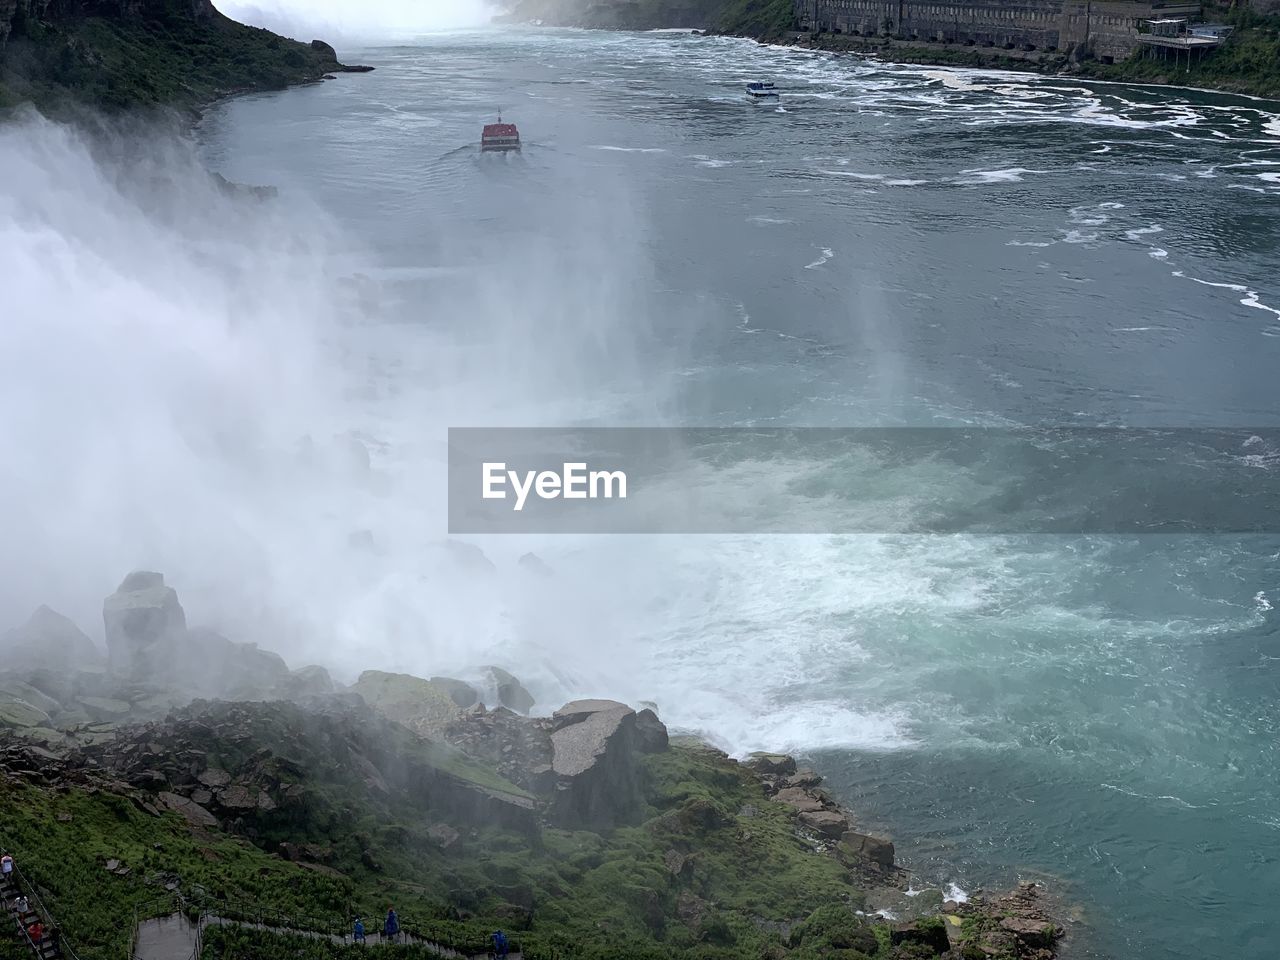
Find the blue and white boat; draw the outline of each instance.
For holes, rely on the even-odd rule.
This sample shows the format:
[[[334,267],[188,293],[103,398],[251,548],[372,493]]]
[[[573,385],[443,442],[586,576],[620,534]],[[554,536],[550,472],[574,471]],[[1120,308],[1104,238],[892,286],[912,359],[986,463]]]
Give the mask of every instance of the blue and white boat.
[[[761,102],[775,104],[780,103],[780,93],[776,89],[774,84],[770,82],[749,82],[746,86],[746,91],[750,100],[757,103]]]

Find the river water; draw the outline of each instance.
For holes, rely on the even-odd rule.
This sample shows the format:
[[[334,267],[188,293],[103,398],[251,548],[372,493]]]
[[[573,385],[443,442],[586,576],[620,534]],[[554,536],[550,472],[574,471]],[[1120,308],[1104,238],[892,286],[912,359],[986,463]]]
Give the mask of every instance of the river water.
[[[477,542],[500,569],[497,577],[455,576],[414,559],[440,529],[438,448],[445,426],[604,425],[871,426],[899,425],[1280,426],[1280,104],[1188,91],[905,66],[670,33],[624,34],[515,29],[433,35],[395,46],[342,51],[375,73],[219,105],[198,131],[204,157],[231,180],[277,186],[299,229],[324,236],[308,304],[348,317],[328,344],[344,357],[327,416],[360,433],[385,486],[340,520],[386,546],[376,567],[332,573],[323,592],[334,605],[328,663],[444,672],[483,657],[512,665],[544,704],[582,694],[656,700],[669,724],[709,733],[731,750],[792,749],[811,759],[868,826],[889,832],[922,882],[973,888],[1046,875],[1075,908],[1074,955],[1136,960],[1274,957],[1271,906],[1280,886],[1280,633],[1274,608],[1280,543],[1275,537],[493,537]],[[518,157],[479,156],[478,130],[499,112],[519,125],[527,147]],[[274,554],[261,562],[281,585],[295,568],[314,594],[319,560]],[[509,571],[531,546],[557,573],[533,589]],[[779,110],[745,102],[743,82],[771,78],[785,90]],[[921,472],[892,482],[925,489],[957,480]],[[786,485],[793,474],[762,468],[757,483]]]

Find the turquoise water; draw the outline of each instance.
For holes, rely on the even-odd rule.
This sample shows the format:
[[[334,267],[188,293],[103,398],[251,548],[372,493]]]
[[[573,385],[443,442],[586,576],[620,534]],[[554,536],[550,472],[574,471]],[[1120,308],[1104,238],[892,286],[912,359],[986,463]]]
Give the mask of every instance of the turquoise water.
[[[1280,105],[1202,94],[888,65],[681,36],[527,32],[439,35],[416,45],[358,51],[379,70],[369,78],[225,105],[203,128],[207,150],[231,177],[304,189],[394,265],[448,267],[430,278],[382,277],[422,291],[404,320],[442,326],[477,367],[451,424],[994,425],[1274,425],[1278,413]],[[807,537],[547,539],[534,545],[561,576],[535,598],[501,593],[509,618],[491,632],[549,700],[583,691],[657,700],[669,722],[707,732],[732,750],[792,748],[812,759],[868,825],[888,831],[921,881],[972,888],[1046,875],[1071,907],[1074,956],[1267,958],[1269,904],[1280,887],[1278,758],[1280,643],[1273,603],[1280,543],[1275,537]],[[473,150],[479,126],[501,107],[527,142],[523,156],[492,164]],[[741,83],[762,76],[786,88],[778,113],[743,102]],[[893,480],[927,496],[966,478],[924,470]],[[763,466],[752,482],[783,487],[823,465]],[[498,537],[484,545],[497,558],[517,551]],[[495,282],[518,306],[504,313]]]
[[[499,661],[521,675],[546,710],[581,694],[656,701],[670,725],[702,732],[734,751],[787,748],[812,760],[867,826],[888,832],[919,881],[969,889],[1045,877],[1068,904],[1073,956],[1139,959],[1273,956],[1266,922],[1280,881],[1278,538],[1259,536],[585,536],[476,538],[496,569],[444,548],[444,431],[451,426],[1277,426],[1280,347],[1280,105],[1207,94],[882,64],[684,35],[514,31],[438,34],[407,44],[342,52],[376,72],[218,105],[198,130],[198,155],[232,180],[280,189],[265,205],[231,199],[201,183],[181,150],[94,147],[38,123],[0,134],[0,248],[16,266],[8,294],[18,321],[0,328],[0,404],[23,413],[0,422],[3,449],[43,452],[0,467],[13,557],[0,586],[0,614],[16,623],[45,601],[91,630],[125,569],[163,569],[192,621],[350,676],[371,667],[444,675]],[[922,463],[891,472],[866,462],[759,461],[746,452],[682,479],[731,516],[744,483],[767,497],[802,488],[901,493],[902,510],[1022,490],[1016,470],[1000,485],[962,466]],[[480,157],[478,131],[501,110],[526,140],[519,157]],[[780,112],[747,103],[742,84],[763,77],[784,89]],[[515,560],[534,549],[557,573],[533,584]]]

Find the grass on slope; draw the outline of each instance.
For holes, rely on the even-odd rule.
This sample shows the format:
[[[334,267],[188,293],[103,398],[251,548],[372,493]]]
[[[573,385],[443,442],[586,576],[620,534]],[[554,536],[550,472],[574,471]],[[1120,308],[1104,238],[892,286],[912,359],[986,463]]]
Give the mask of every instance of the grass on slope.
[[[675,744],[669,752],[646,757],[648,778],[646,822],[605,835],[582,831],[545,830],[536,839],[491,829],[463,830],[445,850],[428,837],[429,821],[378,822],[353,813],[364,835],[354,847],[336,834],[329,841],[343,852],[328,868],[307,869],[218,831],[197,837],[175,815],[153,816],[125,797],[0,783],[0,840],[39,883],[52,910],[85,960],[113,960],[124,951],[136,909],[150,903],[173,881],[188,895],[203,887],[223,915],[246,919],[266,910],[274,926],[287,916],[310,928],[345,934],[353,916],[379,917],[393,904],[407,927],[461,948],[482,950],[489,932],[499,927],[513,932],[531,960],[559,957],[646,960],[841,956],[853,960],[866,956],[874,931],[852,913],[863,901],[855,880],[836,859],[813,854],[795,834],[790,810],[766,800],[752,775],[712,751]],[[258,950],[255,958],[343,956],[313,942],[300,952]],[[809,933],[788,943],[779,930],[808,918]],[[228,932],[207,957],[230,957],[235,934]],[[124,878],[105,871],[110,858],[131,869]],[[832,953],[834,930],[852,952]]]
[[[794,29],[795,18],[792,0],[726,0],[717,27],[720,32],[737,36],[744,36],[766,41],[781,39],[785,33]]]

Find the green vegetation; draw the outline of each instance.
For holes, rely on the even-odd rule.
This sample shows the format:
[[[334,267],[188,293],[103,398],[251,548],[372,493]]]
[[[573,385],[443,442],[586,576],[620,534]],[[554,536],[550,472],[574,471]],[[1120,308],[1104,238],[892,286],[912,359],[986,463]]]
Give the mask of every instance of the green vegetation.
[[[1163,59],[1141,51],[1120,64],[1104,64],[1087,60],[1081,67],[1081,72],[1088,76],[1112,80],[1167,83],[1235,92],[1280,99],[1280,15],[1262,16],[1245,7],[1224,7],[1206,4],[1202,13],[1206,21],[1228,23],[1235,27],[1235,31],[1221,47],[1200,57],[1193,57],[1189,69],[1184,62],[1179,66],[1173,58]]]
[[[444,847],[430,833],[434,818],[425,810],[394,806],[336,817],[327,804],[348,808],[360,798],[331,780],[325,800],[309,803],[293,828],[324,847],[323,863],[293,863],[276,856],[282,828],[261,832],[247,820],[249,839],[192,828],[174,814],[158,815],[141,800],[106,792],[0,782],[0,842],[12,850],[85,960],[120,957],[136,916],[171,911],[174,891],[220,916],[343,935],[355,915],[377,919],[393,903],[405,928],[463,950],[482,950],[493,928],[512,930],[529,957],[665,958],[875,956],[877,934],[851,914],[863,902],[854,878],[835,858],[815,854],[795,833],[790,810],[766,799],[752,774],[713,751],[685,743],[645,758],[646,806],[644,822],[606,834],[546,829],[534,837],[487,827],[459,831]],[[254,957],[346,957],[341,946],[312,939],[269,936]],[[243,933],[231,928],[208,936],[205,958],[236,957]],[[239,748],[250,752],[261,746],[258,731]],[[788,941],[782,931],[798,923],[797,934]]]
[[[792,0],[725,0],[716,27],[722,33],[738,36],[748,36],[765,42],[779,40],[788,32],[794,29],[795,18]]]
[[[331,49],[314,47],[235,22],[215,12],[197,19],[188,6],[149,2],[138,15],[76,17],[44,22],[26,16],[15,21],[13,34],[0,52],[0,107],[28,100],[53,109],[80,102],[109,109],[154,105],[197,106],[223,95],[249,90],[277,89],[323,77],[326,72],[341,69]]]

